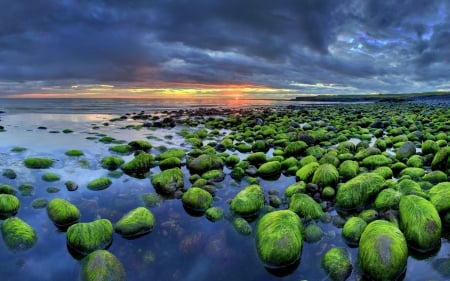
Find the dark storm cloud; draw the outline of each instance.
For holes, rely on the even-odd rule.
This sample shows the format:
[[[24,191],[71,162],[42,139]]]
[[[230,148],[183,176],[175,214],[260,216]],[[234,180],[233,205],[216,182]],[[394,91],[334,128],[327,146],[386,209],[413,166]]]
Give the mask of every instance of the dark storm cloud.
[[[64,0],[22,1],[0,1],[0,92],[25,91],[32,85],[68,86],[83,83],[131,84],[135,82],[152,83],[160,82],[251,83],[279,88],[291,88],[306,92],[333,92],[333,87],[339,92],[351,91],[355,92],[426,91],[442,88],[445,83],[444,74],[449,68],[449,8],[445,1],[414,0],[409,1],[307,0],[303,1],[287,0],[279,1],[255,0],[139,1]]]

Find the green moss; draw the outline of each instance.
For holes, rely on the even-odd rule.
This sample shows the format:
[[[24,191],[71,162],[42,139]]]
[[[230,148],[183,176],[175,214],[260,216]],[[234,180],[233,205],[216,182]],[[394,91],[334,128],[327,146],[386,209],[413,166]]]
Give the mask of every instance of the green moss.
[[[142,195],[141,198],[145,206],[150,208],[155,207],[161,204],[162,203],[162,199],[159,195],[151,193],[147,193]]]
[[[174,157],[181,159],[185,157],[186,153],[184,150],[175,148],[172,148],[165,151],[156,157],[159,158],[157,159],[163,160]]]
[[[372,155],[367,157],[362,160],[362,165],[369,168],[370,169],[374,169],[382,166],[386,166],[390,165],[392,161],[387,157],[384,155],[380,155],[382,154],[378,155]]]
[[[327,164],[321,164],[315,171],[313,175],[312,182],[312,183],[316,184],[320,187],[330,186],[334,186],[338,183],[339,177],[339,173],[335,166],[334,165],[325,163]]]
[[[36,209],[40,209],[45,208],[48,206],[48,199],[43,198],[40,198],[33,200],[31,204],[32,208]]]
[[[16,195],[17,191],[18,190],[15,190],[12,186],[5,184],[0,184],[0,194],[7,194]]]
[[[80,216],[80,212],[76,206],[65,200],[60,198],[56,198],[51,200],[47,207],[47,213],[49,217],[57,227],[67,227],[79,221]]]
[[[237,193],[231,201],[230,208],[233,212],[242,216],[252,216],[258,213],[264,205],[264,194],[262,189],[258,184],[253,184],[246,187],[242,190]]]
[[[368,210],[363,210],[359,215],[359,217],[363,219],[366,223],[369,223],[377,219],[378,219],[379,216],[378,211],[377,211],[373,209],[366,209]]]
[[[28,149],[24,147],[15,147],[11,149],[11,152],[20,153],[18,152],[22,152]]]
[[[34,169],[45,169],[50,168],[53,164],[53,160],[46,158],[39,158],[36,157],[32,158],[28,158],[24,160],[24,164],[27,168]]]
[[[144,152],[137,155],[130,161],[122,165],[121,167],[122,171],[128,175],[140,178],[144,176],[145,174],[149,172],[150,169],[155,158],[153,155]]]
[[[224,165],[224,163],[222,159],[221,158],[214,155],[203,154],[187,162],[187,167],[191,173],[192,174],[203,174],[203,173],[213,169],[222,169]]]
[[[402,193],[392,188],[388,188],[383,190],[378,194],[374,203],[376,209],[379,210],[398,209],[398,207],[400,200],[402,196]]]
[[[222,170],[216,169],[205,172],[201,176],[201,177],[209,182],[219,182],[223,181],[225,177],[225,173]]]
[[[281,172],[281,163],[277,161],[271,161],[261,165],[258,169],[258,175],[263,178],[272,178],[280,176]]]
[[[266,154],[263,152],[256,152],[249,154],[246,159],[247,161],[253,165],[260,165],[266,162],[267,161]]]
[[[450,153],[450,147],[444,147],[440,149],[439,150],[434,156],[432,160],[431,165],[432,170],[443,170],[443,171],[447,168],[448,164],[448,160]]]
[[[403,177],[403,176],[407,175],[412,178],[411,179],[415,180],[419,180],[425,175],[425,171],[423,168],[407,167],[400,172],[399,177]]]
[[[121,158],[117,156],[106,156],[101,160],[101,164],[102,168],[112,171],[118,169],[125,161]]]
[[[303,234],[304,240],[309,243],[314,243],[320,241],[323,237],[323,233],[321,229],[318,225],[314,224],[308,224],[305,228]]]
[[[180,168],[173,168],[162,171],[151,177],[151,182],[156,191],[161,194],[171,194],[184,186],[184,182],[183,173]]]
[[[335,189],[332,187],[328,186],[324,188],[323,188],[321,196],[322,196],[322,199],[326,200],[330,200],[334,198],[336,193]]]
[[[74,157],[83,156],[84,154],[81,150],[71,149],[73,150],[69,150],[65,152],[65,155],[68,156]]]
[[[377,155],[381,154],[381,152],[378,148],[374,147],[369,147],[362,149],[358,151],[355,155],[355,159],[358,160],[362,160],[367,157],[373,155]],[[364,142],[359,142],[362,143]]]
[[[346,160],[340,164],[339,169],[339,175],[343,177],[343,179],[348,180],[355,177],[358,173],[359,169],[359,165],[357,161],[350,160]]]
[[[118,145],[112,146],[108,149],[111,151],[120,154],[124,155],[128,155],[132,153],[133,149],[132,147],[126,144],[125,145],[121,144],[123,145]]]
[[[396,158],[399,160],[407,159],[416,153],[416,146],[413,142],[407,141],[408,142],[404,142],[397,150],[396,154]]]
[[[348,219],[344,225],[342,232],[342,235],[347,242],[351,245],[357,245],[364,230],[367,225],[367,222],[363,219],[359,217],[350,217],[352,218]]]
[[[2,173],[2,177],[3,176],[9,179],[15,179],[17,176],[16,172],[12,169],[7,168],[9,169],[4,169]]]
[[[105,250],[96,250],[88,255],[82,260],[81,277],[81,281],[126,281],[126,272],[124,267],[120,261],[112,254]]]
[[[68,229],[66,234],[67,242],[68,246],[73,250],[83,255],[86,255],[96,250],[103,249],[110,245],[112,241],[113,227],[110,221],[106,219],[101,219],[90,222],[82,223],[78,223],[71,225]]]
[[[222,219],[224,215],[224,210],[220,207],[209,207],[205,212],[205,216],[206,214],[207,219],[214,222]]]
[[[310,182],[310,181],[313,176],[315,171],[320,165],[318,162],[312,162],[308,164],[307,164],[301,168],[296,172],[296,177],[298,181],[301,181]]]
[[[203,212],[207,210],[210,206],[213,200],[213,198],[211,194],[205,190],[201,188],[195,187],[191,187],[183,194],[182,199],[183,206],[184,206],[188,209],[198,212]]]
[[[367,225],[361,236],[359,244],[358,259],[360,267],[367,275],[374,280],[394,280],[398,277],[405,271],[408,255],[408,250],[406,240],[402,232],[392,223],[381,220],[377,220]]]
[[[126,214],[116,223],[115,228],[115,232],[124,237],[128,238],[137,237],[149,233],[153,228],[155,221],[153,214],[147,209],[143,207],[139,207],[130,211]]]
[[[134,150],[139,150],[147,152],[152,148],[152,144],[145,140],[134,140],[128,143],[128,145]]]
[[[325,270],[329,277],[334,281],[345,281],[350,275],[352,271],[352,266],[349,255],[345,248],[341,248],[333,247],[327,251],[324,255],[322,259],[322,266]]]
[[[54,173],[45,173],[42,177],[43,180],[47,182],[54,182],[60,180],[60,176]]]
[[[0,194],[0,216],[10,216],[16,214],[20,207],[20,202],[16,196],[9,194]]]
[[[33,195],[34,187],[30,184],[21,184],[18,188],[22,196],[31,196]]]
[[[96,191],[105,189],[109,187],[112,183],[112,182],[109,178],[105,177],[101,177],[93,180],[88,183],[87,188],[91,190],[95,190]]]
[[[225,164],[229,167],[233,167],[240,162],[240,157],[238,155],[232,154],[234,155],[231,155],[225,158]]]
[[[284,150],[284,155],[285,157],[289,157],[292,156],[297,157],[303,154],[303,153],[306,149],[309,146],[303,141],[294,141],[296,142],[291,142],[287,144]]]
[[[421,148],[424,155],[429,154],[434,154],[438,152],[440,148],[439,147],[435,141],[431,140],[425,140],[422,144]]]
[[[350,180],[346,182],[340,186],[337,192],[336,199],[336,206],[340,208],[347,209],[359,208],[365,205],[382,190],[385,182],[384,178],[377,174],[373,173],[363,173]]]
[[[241,234],[244,235],[250,235],[252,232],[252,227],[248,222],[248,221],[241,217],[235,217],[233,221],[233,225],[236,231]]]
[[[47,193],[51,193],[50,194],[59,192],[61,190],[57,187],[47,187],[46,189]]]
[[[433,205],[427,200],[421,197],[414,195],[403,196],[400,202],[399,207],[400,223],[400,227],[403,232],[408,243],[414,248],[420,251],[429,251],[434,249],[440,245],[441,232],[442,230],[441,220],[437,211]]]
[[[240,167],[236,167],[238,166],[234,167],[230,174],[231,178],[232,178],[237,181],[241,181],[245,176],[245,171]]]
[[[309,195],[301,193],[297,193],[291,196],[291,200],[289,204],[289,210],[295,212],[298,216],[307,220],[324,219],[325,215],[320,204],[315,201]]]
[[[18,251],[28,250],[34,246],[37,240],[37,236],[35,230],[29,225],[18,217],[12,217],[4,220],[1,227],[2,236],[5,243],[9,249],[15,252]]]
[[[286,198],[291,198],[291,196],[297,193],[304,193],[306,189],[306,183],[303,181],[299,181],[288,186],[285,190],[284,194]]]
[[[302,167],[303,167],[308,164],[314,162],[318,162],[317,158],[316,157],[312,155],[307,155],[309,156],[302,157],[298,162],[299,166]]]
[[[408,167],[412,167],[421,168],[424,166],[424,162],[422,156],[417,155],[413,155],[407,160],[406,164]]]
[[[428,194],[430,198],[429,198],[431,203],[433,204],[439,213],[442,213],[450,211],[450,182],[443,182],[437,184],[429,190]]]
[[[179,168],[181,167],[182,163],[179,157],[170,157],[160,161],[159,165],[161,170],[165,170],[178,167]]]
[[[437,183],[448,181],[448,175],[443,172],[438,170],[436,171],[432,171],[426,174],[422,177],[422,180],[429,182],[432,184],[439,184]]]
[[[256,230],[256,244],[259,257],[266,266],[274,268],[286,267],[298,261],[301,255],[302,247],[302,224],[298,216],[293,212],[289,210],[281,210],[265,214],[258,222]]]
[[[381,176],[385,179],[391,179],[393,176],[393,172],[391,168],[386,166],[382,166],[384,167],[379,167],[374,170],[373,169],[373,173],[379,174]]]

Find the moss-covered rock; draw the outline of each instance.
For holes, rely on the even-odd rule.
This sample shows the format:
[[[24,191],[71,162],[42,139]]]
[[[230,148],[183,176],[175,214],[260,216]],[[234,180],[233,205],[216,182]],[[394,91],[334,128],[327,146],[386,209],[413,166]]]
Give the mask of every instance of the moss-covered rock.
[[[308,224],[304,229],[303,234],[304,240],[309,243],[314,243],[320,241],[323,237],[323,233],[320,227],[317,225],[313,223],[312,224]]]
[[[379,167],[374,170],[373,169],[373,173],[379,174],[381,176],[385,179],[391,179],[393,176],[393,172],[391,168],[387,166],[381,166],[383,167]]]
[[[155,159],[153,155],[143,152],[137,155],[130,161],[122,165],[121,168],[122,169],[124,173],[128,174],[128,175],[140,178],[144,176],[150,169]]]
[[[152,230],[155,223],[154,215],[146,208],[142,207],[138,207],[130,211],[126,214],[116,223],[115,228],[115,232],[119,234],[124,237],[129,238],[137,237],[148,233]]]
[[[382,166],[386,166],[391,164],[392,160],[385,156],[385,155],[380,154],[378,155],[372,155],[367,157],[362,160],[362,165],[370,169],[374,169]]]
[[[213,169],[218,169],[222,170],[224,165],[224,164],[223,160],[219,157],[214,155],[204,154],[203,154],[187,162],[187,167],[189,170],[191,174],[203,174],[203,173]]]
[[[304,193],[306,189],[306,183],[303,181],[299,181],[288,186],[285,190],[284,194],[286,198],[291,198],[292,195],[296,193]]]
[[[105,250],[96,250],[88,255],[82,260],[81,277],[81,281],[126,281],[126,272],[124,267],[120,261],[112,254]]]
[[[117,156],[106,156],[101,160],[101,164],[102,168],[112,171],[117,169],[125,162],[121,157]]]
[[[2,236],[5,243],[10,250],[14,251],[20,251],[29,249],[34,246],[37,240],[37,236],[35,230],[29,225],[24,221],[17,217],[12,217],[4,220],[1,227]]]
[[[156,157],[160,160],[163,160],[174,157],[181,159],[182,159],[185,157],[186,153],[183,149],[173,148],[172,148],[163,152],[159,155]]]
[[[373,173],[362,173],[346,182],[340,186],[337,192],[336,197],[336,207],[344,209],[350,209],[363,207],[365,205],[383,189],[385,181],[383,177],[377,174]]]
[[[19,199],[15,196],[11,194],[0,194],[0,216],[6,217],[11,216],[16,214],[20,207],[20,203]]]
[[[76,157],[83,156],[84,154],[81,150],[73,149],[66,151],[65,154],[67,156]]]
[[[17,194],[17,190],[12,187],[12,186],[5,184],[0,184],[0,194],[8,194],[15,195]]]
[[[371,279],[379,281],[394,280],[404,272],[406,267],[408,255],[408,249],[405,237],[398,227],[394,224],[390,222],[381,220],[377,220],[367,225],[361,236],[359,244],[358,259],[360,267]]]
[[[437,183],[448,181],[448,176],[444,172],[437,170],[436,171],[432,171],[426,174],[422,177],[422,180],[429,182],[433,184],[439,184]]]
[[[250,154],[249,154],[246,159],[250,164],[255,165],[260,165],[266,162],[267,160],[265,152],[255,152]]]
[[[307,164],[301,168],[296,172],[296,177],[298,181],[301,181],[310,182],[316,170],[320,165],[318,162],[312,162],[308,164]]]
[[[405,141],[397,150],[396,153],[396,157],[398,160],[402,160],[407,159],[416,153],[416,146],[413,142],[409,141]]]
[[[248,221],[241,217],[237,217],[233,219],[233,225],[236,231],[241,234],[244,235],[250,235],[252,232],[252,227]]]
[[[2,175],[3,176],[9,179],[15,179],[17,176],[16,172],[12,169],[8,168],[3,170]]]
[[[32,158],[27,158],[24,160],[24,164],[27,168],[34,169],[45,169],[50,168],[53,164],[53,160],[47,158],[31,157]]]
[[[334,281],[345,281],[350,275],[352,271],[352,266],[349,255],[345,248],[341,248],[333,247],[325,253],[322,259],[322,266],[325,270],[330,278]]]
[[[225,173],[222,170],[218,169],[214,169],[204,173],[201,175],[202,179],[204,179],[208,182],[219,182],[223,181],[225,177]]]
[[[389,188],[382,190],[377,196],[375,200],[374,205],[377,210],[381,210],[381,211],[390,209],[394,209],[394,210],[398,209],[399,203],[402,196],[401,192],[392,188]]]
[[[400,227],[402,230],[409,245],[420,251],[427,251],[435,249],[436,247],[440,245],[440,241],[442,228],[441,220],[437,211],[433,205],[427,200],[421,197],[414,195],[403,196],[399,205]]]
[[[198,212],[203,212],[207,210],[210,206],[213,200],[213,198],[211,194],[207,191],[201,188],[197,187],[191,187],[183,194],[182,199],[183,206],[188,209]]]
[[[303,193],[297,193],[291,196],[291,200],[289,204],[289,210],[295,212],[298,216],[307,220],[323,219],[326,216],[322,209],[321,205],[308,195]]]
[[[377,155],[381,154],[381,152],[378,148],[370,146],[359,150],[358,151],[355,155],[355,159],[360,161],[369,156],[373,155]],[[363,142],[359,142],[358,145],[362,143],[365,143]]]
[[[288,143],[284,150],[284,156],[287,157],[294,156],[292,157],[297,157],[302,155],[305,150],[308,146],[306,142],[302,141],[294,141],[296,142],[292,142]]]
[[[277,161],[271,161],[263,164],[258,168],[258,175],[263,178],[273,178],[277,177],[281,175],[281,163]]]
[[[315,171],[313,175],[312,182],[312,183],[316,184],[320,187],[331,186],[336,186],[339,180],[339,173],[335,166],[331,164],[325,163],[326,164],[321,164]]]
[[[68,246],[73,250],[82,255],[86,255],[96,250],[104,249],[110,245],[112,241],[113,227],[110,221],[106,219],[101,219],[90,222],[82,223],[78,223],[71,225],[68,229],[66,234],[67,242]]]
[[[425,140],[422,144],[421,148],[424,155],[429,154],[433,154],[433,155],[439,151],[439,146],[435,141],[431,140]]]
[[[95,190],[96,191],[105,189],[109,187],[112,183],[112,182],[109,178],[105,177],[101,177],[93,180],[88,183],[87,188],[91,190]]]
[[[343,179],[348,180],[355,177],[358,173],[359,169],[359,165],[357,161],[350,160],[346,160],[342,162],[339,167],[339,175],[342,176]]]
[[[54,182],[60,180],[60,176],[54,173],[44,173],[46,174],[42,175],[42,179],[45,181],[50,182]]]
[[[38,198],[34,200],[33,200],[31,204],[32,208],[36,209],[40,209],[45,208],[48,206],[48,199],[44,198]]]
[[[178,167],[179,168],[181,167],[182,163],[179,157],[170,157],[165,159],[164,159],[159,162],[159,166],[161,170],[165,170]]]
[[[118,144],[120,145],[115,145],[110,147],[109,150],[118,154],[124,155],[128,155],[132,153],[133,152],[133,148],[130,146],[126,144]]]
[[[206,214],[207,219],[214,222],[222,219],[224,215],[224,210],[220,207],[209,207],[205,212],[205,216]]]
[[[244,217],[252,216],[257,214],[261,210],[264,205],[264,193],[261,187],[257,184],[253,184],[246,187],[242,190],[237,193],[231,201],[230,206],[231,211]]]
[[[151,143],[145,140],[134,140],[130,142],[129,141],[128,146],[129,146],[133,149],[131,150],[139,150],[143,151],[148,152],[152,147]]]
[[[77,207],[71,203],[63,199],[59,198],[54,198],[56,199],[51,200],[47,207],[47,213],[49,217],[57,227],[67,227],[75,223],[79,220],[81,214]]]
[[[256,245],[258,254],[260,258],[267,267],[273,268],[286,267],[293,264],[300,259],[302,247],[302,224],[298,216],[293,212],[289,210],[281,210],[265,214],[258,222],[256,230]]]
[[[183,173],[180,168],[172,168],[163,171],[151,177],[151,182],[156,191],[161,194],[173,194],[177,190],[184,186],[184,182]]]
[[[399,177],[402,177],[406,175],[410,177],[411,179],[415,180],[419,180],[425,175],[425,171],[423,168],[407,167],[400,172]]]
[[[346,241],[347,242],[351,245],[358,245],[361,236],[367,224],[365,220],[359,217],[350,217],[352,218],[348,219],[344,225],[342,232],[342,235]]]
[[[417,155],[413,155],[407,160],[406,164],[408,167],[412,167],[421,168],[424,166],[424,161],[422,157],[423,156]]]

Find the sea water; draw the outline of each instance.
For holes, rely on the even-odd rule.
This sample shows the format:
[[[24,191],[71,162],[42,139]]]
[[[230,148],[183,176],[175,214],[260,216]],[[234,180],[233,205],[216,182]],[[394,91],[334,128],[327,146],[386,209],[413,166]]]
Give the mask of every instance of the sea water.
[[[124,142],[146,138],[153,146],[151,153],[159,153],[158,146],[189,148],[177,134],[183,127],[150,129],[139,127],[139,122],[128,118],[120,121],[110,121],[130,113],[145,112],[151,114],[166,111],[212,107],[218,108],[233,107],[284,106],[293,103],[289,101],[246,100],[242,101],[190,99],[182,100],[91,99],[5,99],[0,101],[0,125],[6,130],[0,133],[0,171],[9,168],[16,172],[18,178],[10,179],[0,175],[0,184],[7,184],[17,188],[22,184],[30,184],[35,188],[31,196],[17,195],[21,203],[17,216],[33,227],[37,233],[38,239],[34,247],[25,251],[12,251],[0,240],[0,280],[80,280],[82,259],[67,248],[65,232],[58,229],[47,216],[46,209],[35,209],[31,207],[33,200],[40,198],[48,199],[63,198],[77,206],[81,213],[81,222],[88,222],[100,218],[109,219],[114,225],[126,212],[143,205],[142,195],[151,193],[156,194],[148,178],[138,179],[123,174],[112,178],[113,184],[103,191],[92,191],[86,188],[88,181],[111,174],[98,164],[103,157],[113,154],[108,148],[113,144],[106,144],[98,141],[98,136],[108,135]],[[229,200],[240,190],[248,184],[244,181],[239,183],[227,176],[224,181],[217,183],[214,205],[225,209],[225,218],[217,222],[211,222],[204,216],[193,216],[184,209],[180,199],[164,198],[161,204],[149,208],[154,215],[156,221],[153,232],[135,239],[126,239],[114,233],[112,245],[107,249],[122,262],[127,272],[127,280],[133,281],[148,280],[196,280],[267,280],[329,280],[320,264],[323,254],[332,247],[346,247],[354,264],[357,259],[357,248],[348,247],[341,237],[341,229],[328,222],[319,222],[325,238],[315,243],[304,243],[300,263],[286,272],[276,272],[266,269],[257,254],[254,236],[256,221],[251,222],[253,233],[249,235],[241,235],[234,229],[229,209]],[[445,280],[432,266],[448,258],[449,244],[447,239],[443,239],[439,250],[427,256],[410,255],[404,280]],[[285,188],[295,182],[295,177],[282,176],[275,181],[262,180],[258,182],[268,197],[268,191],[279,191],[281,198]],[[47,157],[56,161],[52,168],[43,170],[34,170],[24,167],[23,160],[28,157]],[[62,178],[56,182],[45,182],[41,176],[48,172],[54,172]],[[65,156],[65,152],[71,149],[81,149],[85,155],[78,157]],[[68,191],[63,184],[69,180],[75,181],[79,187],[76,191]],[[355,269],[348,280],[356,280],[360,274]],[[184,166],[185,186],[189,187],[188,172]],[[56,187],[60,191],[55,193],[46,192],[48,187]],[[151,169],[150,176],[161,171],[156,167]],[[132,160],[133,155],[122,155],[123,160]],[[15,147],[27,148],[21,152],[12,152]],[[230,170],[224,168],[224,173],[229,174]]]

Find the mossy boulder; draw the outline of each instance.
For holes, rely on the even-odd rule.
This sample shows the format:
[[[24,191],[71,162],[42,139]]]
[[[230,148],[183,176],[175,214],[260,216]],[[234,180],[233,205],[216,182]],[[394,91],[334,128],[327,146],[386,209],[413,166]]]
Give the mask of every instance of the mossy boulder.
[[[207,219],[214,222],[222,219],[224,215],[224,210],[220,207],[209,207],[205,212],[205,216],[206,214]]]
[[[323,233],[320,227],[317,225],[313,223],[312,224],[308,224],[304,229],[303,234],[304,240],[309,243],[314,243],[320,241],[323,237]]]
[[[407,167],[400,172],[399,177],[402,177],[406,175],[410,177],[411,179],[415,180],[419,180],[425,175],[425,171],[423,168]]]
[[[306,190],[306,183],[303,181],[299,181],[288,186],[285,190],[284,194],[286,198],[289,198],[296,193],[304,193]]]
[[[183,206],[188,209],[197,212],[203,212],[207,210],[210,206],[213,200],[213,198],[211,194],[207,191],[201,188],[197,187],[191,187],[183,194],[182,199]]]
[[[106,156],[101,160],[101,164],[102,168],[112,171],[117,169],[125,162],[121,157],[117,156]]]
[[[165,170],[178,167],[179,168],[181,167],[182,163],[179,157],[170,157],[165,159],[164,159],[159,162],[159,166],[161,170]]]
[[[250,154],[249,154],[246,159],[250,164],[255,165],[260,165],[266,162],[267,160],[265,152],[255,152]]]
[[[79,221],[80,216],[80,212],[76,206],[69,202],[63,199],[59,198],[55,198],[48,203],[47,209],[47,213],[49,217],[56,226],[61,227],[67,227]]]
[[[273,178],[277,177],[281,175],[281,163],[277,161],[271,161],[263,164],[258,168],[258,175],[263,178]]]
[[[427,200],[421,197],[414,195],[403,196],[400,202],[399,207],[400,227],[403,232],[408,243],[415,249],[426,252],[434,249],[440,245],[440,241],[442,229],[441,219],[435,207]]]
[[[84,154],[81,150],[73,149],[66,151],[65,154],[67,156],[76,157],[83,156]]]
[[[408,255],[408,249],[405,237],[398,227],[394,224],[390,222],[382,220],[377,220],[367,225],[360,238],[358,256],[358,261],[361,269],[372,279],[378,281],[395,280],[405,271]]]
[[[293,212],[289,210],[281,210],[265,214],[258,222],[256,230],[256,245],[258,254],[263,263],[270,268],[283,268],[293,264],[300,259],[302,248],[302,224],[299,217]]]
[[[112,254],[106,250],[96,250],[91,253],[85,257],[82,261],[81,272],[81,281],[126,281],[126,272],[124,267],[122,263]]]
[[[417,155],[413,155],[407,160],[406,164],[408,167],[412,167],[421,168],[424,166],[424,161],[422,157],[423,156]]]
[[[143,151],[148,152],[152,147],[151,143],[145,140],[133,140],[128,143],[128,147],[129,145],[132,149],[133,150],[139,150]]]
[[[34,169],[45,169],[50,168],[53,164],[54,161],[50,159],[46,158],[34,157],[30,157],[32,158],[27,158],[24,160],[24,164],[27,168]]]
[[[216,169],[205,172],[201,175],[202,179],[204,179],[208,182],[219,182],[223,181],[226,175],[225,174],[221,169]]]
[[[322,266],[332,281],[345,281],[350,275],[352,271],[352,266],[348,252],[345,248],[341,248],[333,247],[326,252],[323,257],[321,262]]]
[[[235,229],[239,234],[246,235],[250,235],[252,232],[252,227],[248,221],[241,217],[237,217],[233,219],[233,225]]]
[[[11,216],[16,214],[20,207],[20,202],[18,198],[14,195],[10,194],[0,194],[0,216],[7,217]]]
[[[284,150],[284,156],[287,157],[294,156],[292,157],[297,157],[302,155],[308,146],[306,142],[302,141],[294,141],[296,142],[291,142],[287,144]]]
[[[90,222],[82,223],[77,223],[70,226],[67,230],[66,236],[68,245],[71,249],[80,254],[86,255],[96,250],[104,249],[110,245],[112,241],[113,231],[113,226],[109,220],[105,219],[101,219]]]
[[[186,153],[183,149],[173,148],[172,148],[163,152],[159,155],[156,157],[160,160],[163,160],[174,157],[181,159],[185,157]]]
[[[191,174],[200,174],[200,175],[210,170],[215,169],[223,169],[224,163],[224,161],[219,157],[215,155],[203,154],[187,162],[187,167]]]
[[[112,182],[109,178],[105,177],[101,177],[93,180],[88,183],[87,187],[88,189],[96,191],[105,189],[109,187],[112,183]]]
[[[355,159],[360,161],[369,156],[373,155],[377,155],[381,154],[381,152],[378,148],[370,146],[359,150],[358,151],[355,155]],[[360,142],[358,145],[362,143],[364,143],[365,142]]]
[[[142,152],[137,155],[130,161],[122,165],[121,168],[123,172],[131,176],[142,178],[150,169],[155,159],[155,157],[151,154],[147,154],[149,153]]]
[[[448,159],[450,155],[450,147],[444,147],[440,149],[439,150],[434,156],[432,160],[431,165],[432,170],[443,170],[443,171],[448,167],[449,163]]]
[[[393,172],[391,168],[387,166],[381,166],[383,167],[379,167],[374,170],[373,169],[373,173],[379,174],[381,176],[385,179],[391,179],[393,176]]]
[[[3,239],[7,247],[12,251],[21,251],[29,249],[34,246],[37,240],[37,236],[35,230],[29,225],[24,221],[17,217],[11,217],[4,220],[1,226],[1,230]]]
[[[391,209],[397,210],[399,205],[400,200],[403,194],[399,191],[395,189],[391,188],[387,188],[387,189],[382,190],[377,196],[374,203],[375,208],[382,211],[386,210]]]
[[[439,146],[435,141],[431,140],[425,140],[422,144],[421,148],[424,155],[429,154],[433,154],[433,155],[439,151]]]
[[[16,172],[12,169],[8,168],[3,170],[2,175],[3,176],[9,179],[15,179],[17,176]]]
[[[148,233],[152,230],[155,223],[154,217],[151,211],[144,207],[139,207],[130,211],[121,218],[115,225],[115,232],[124,237],[129,238],[137,237]]]
[[[350,217],[352,218],[348,219],[344,225],[342,232],[342,235],[346,241],[347,242],[351,245],[358,245],[361,236],[364,230],[367,225],[367,222],[363,219],[359,217]]]
[[[346,160],[342,162],[339,167],[339,175],[342,176],[343,179],[348,180],[355,177],[358,173],[359,169],[359,165],[357,161],[350,160]]]
[[[429,182],[432,184],[439,184],[437,183],[448,181],[448,177],[446,173],[442,172],[443,171],[435,170],[437,171],[432,171],[426,174],[422,177],[422,180],[425,181]]]
[[[246,187],[242,190],[237,193],[231,201],[230,206],[231,211],[235,213],[244,217],[252,216],[257,214],[261,210],[264,205],[264,193],[261,187],[257,184],[253,184]]]
[[[378,155],[372,155],[367,157],[362,160],[362,165],[370,169],[374,169],[383,166],[387,166],[391,164],[392,162],[393,161],[384,155],[380,154]]]
[[[316,184],[320,187],[332,186],[336,186],[339,180],[339,173],[335,166],[331,164],[325,163],[326,164],[321,164],[315,171],[312,178],[312,183]]]
[[[46,174],[42,175],[42,179],[45,181],[50,182],[54,182],[60,180],[60,176],[54,173],[44,173]]]
[[[301,168],[296,172],[296,176],[297,180],[301,181],[310,182],[316,170],[320,165],[318,162],[312,162],[307,164]]]
[[[126,144],[120,144],[118,145],[110,146],[109,151],[114,152],[118,154],[124,155],[128,155],[132,153],[133,152],[133,148],[130,146]]]
[[[172,168],[163,171],[151,177],[151,182],[156,191],[161,194],[173,194],[177,190],[184,186],[184,182],[183,173],[180,168]]]
[[[291,196],[291,200],[289,203],[289,210],[294,212],[300,217],[307,220],[323,219],[326,216],[322,209],[321,205],[308,195],[303,193],[297,193]]]
[[[397,149],[396,154],[396,158],[401,161],[407,159],[413,155],[416,154],[416,146],[413,142],[409,141],[406,141]]]
[[[349,209],[360,208],[364,206],[383,189],[385,180],[382,176],[374,173],[362,173],[346,182],[341,185],[338,190],[336,196],[336,207],[344,209]]]
[[[17,194],[17,190],[12,187],[12,186],[5,184],[0,184],[0,194],[8,194],[15,195]]]

